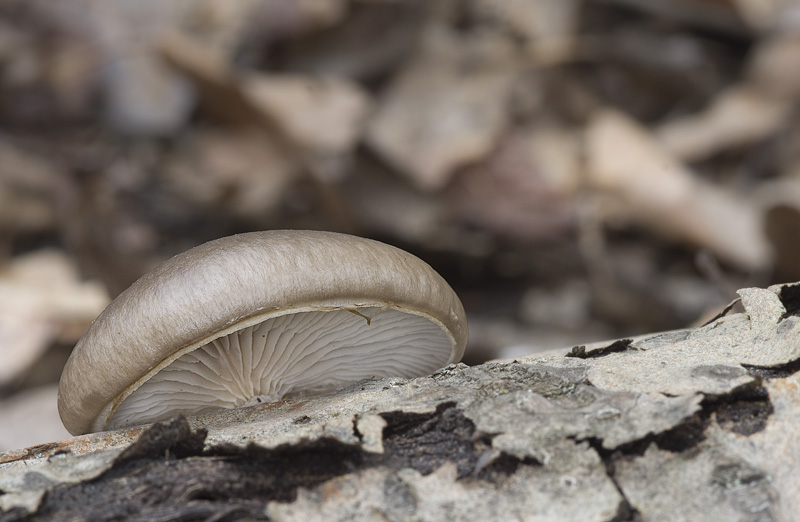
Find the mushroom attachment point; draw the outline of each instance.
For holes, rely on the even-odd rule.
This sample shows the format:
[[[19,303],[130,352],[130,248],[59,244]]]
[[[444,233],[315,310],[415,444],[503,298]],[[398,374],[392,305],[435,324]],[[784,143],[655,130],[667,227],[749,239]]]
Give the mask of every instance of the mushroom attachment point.
[[[164,420],[179,413],[193,415],[278,400],[282,397],[330,392],[369,377],[418,377],[461,359],[468,338],[464,308],[453,290],[430,266],[403,250],[372,240],[330,232],[274,230],[224,237],[181,253],[140,278],[107,307],[78,342],[63,371],[59,385],[58,408],[64,426],[74,435]]]

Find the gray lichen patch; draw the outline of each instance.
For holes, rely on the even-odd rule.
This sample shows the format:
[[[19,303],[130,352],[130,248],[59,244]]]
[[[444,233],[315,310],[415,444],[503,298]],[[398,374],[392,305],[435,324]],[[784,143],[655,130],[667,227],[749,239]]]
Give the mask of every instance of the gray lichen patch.
[[[623,459],[616,463],[616,479],[626,497],[641,513],[647,513],[650,520],[714,520],[723,521],[746,520],[775,520],[773,506],[776,496],[765,473],[736,455],[706,447],[694,452],[677,454],[661,450],[652,445],[642,457],[627,460]]]
[[[573,396],[585,398],[581,402],[562,398],[550,400],[530,391],[518,391],[496,399],[476,402],[467,409],[467,414],[482,432],[501,434],[493,438],[492,445],[498,450],[520,457],[530,456],[543,460],[552,441],[565,439],[584,439],[593,438],[601,440],[603,448],[612,449],[655,433],[660,433],[673,428],[690,417],[700,409],[701,396],[689,395],[677,397],[667,397],[660,394],[637,394],[626,392],[610,392],[580,384]]]
[[[741,433],[729,429],[730,418],[724,407],[716,409],[705,433],[705,439],[690,451],[675,453],[651,445],[643,455],[622,457],[615,462],[615,478],[625,496],[642,513],[654,520],[792,520],[800,510],[800,482],[793,463],[800,462],[800,445],[797,441],[796,431],[800,417],[800,374],[786,379],[765,384],[774,410],[758,431],[751,433]]]
[[[739,291],[746,312],[721,317],[711,323],[696,329],[664,333],[635,340],[624,350],[598,348],[592,351],[591,361],[587,358],[558,358],[549,363],[566,367],[581,367],[586,369],[588,381],[599,388],[622,391],[663,393],[673,396],[695,393],[722,395],[739,389],[758,386],[758,372],[747,371],[747,367],[766,368],[781,367],[800,359],[800,317],[789,315],[781,299],[786,287],[781,286],[768,289],[748,288]]]

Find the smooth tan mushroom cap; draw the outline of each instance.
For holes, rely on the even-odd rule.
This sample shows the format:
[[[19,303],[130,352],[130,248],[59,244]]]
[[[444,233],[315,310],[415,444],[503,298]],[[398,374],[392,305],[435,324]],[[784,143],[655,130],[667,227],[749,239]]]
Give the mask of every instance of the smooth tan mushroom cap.
[[[452,349],[448,363],[460,361],[468,339],[465,312],[459,299],[446,282],[426,263],[404,251],[376,241],[330,232],[300,231],[267,231],[232,236],[210,242],[175,256],[138,280],[107,307],[77,344],[64,369],[59,386],[58,407],[63,424],[73,434],[87,433],[106,423],[97,417],[107,417],[126,392],[154,370],[167,364],[180,352],[192,349],[246,325],[256,323],[260,317],[271,317],[295,310],[357,309],[363,307],[387,307],[426,317],[440,326],[452,339]]]

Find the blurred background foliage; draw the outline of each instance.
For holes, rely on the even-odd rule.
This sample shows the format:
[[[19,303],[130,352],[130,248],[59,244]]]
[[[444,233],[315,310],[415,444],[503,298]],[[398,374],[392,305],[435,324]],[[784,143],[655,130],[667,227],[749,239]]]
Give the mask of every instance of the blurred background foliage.
[[[469,364],[603,339],[690,326],[706,320],[735,298],[735,289],[800,279],[800,125],[800,4],[785,0],[61,0],[0,0],[0,450],[66,436],[55,412],[55,385],[72,346],[109,300],[163,259],[210,239],[246,231],[279,228],[328,229],[371,237],[405,248],[432,264],[460,294],[470,318]]]

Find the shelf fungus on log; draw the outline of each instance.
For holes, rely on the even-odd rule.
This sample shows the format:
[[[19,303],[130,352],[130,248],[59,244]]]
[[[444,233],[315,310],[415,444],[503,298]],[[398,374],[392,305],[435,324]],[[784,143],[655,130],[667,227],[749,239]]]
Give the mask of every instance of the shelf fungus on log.
[[[281,399],[286,396],[330,392],[367,377],[419,377],[461,359],[468,338],[464,308],[454,291],[430,266],[407,252],[379,242],[338,233],[306,231],[266,231],[221,238],[179,254],[139,279],[107,307],[76,346],[60,378],[58,406],[63,423],[71,433],[77,434],[155,422],[179,414],[194,415]]]

